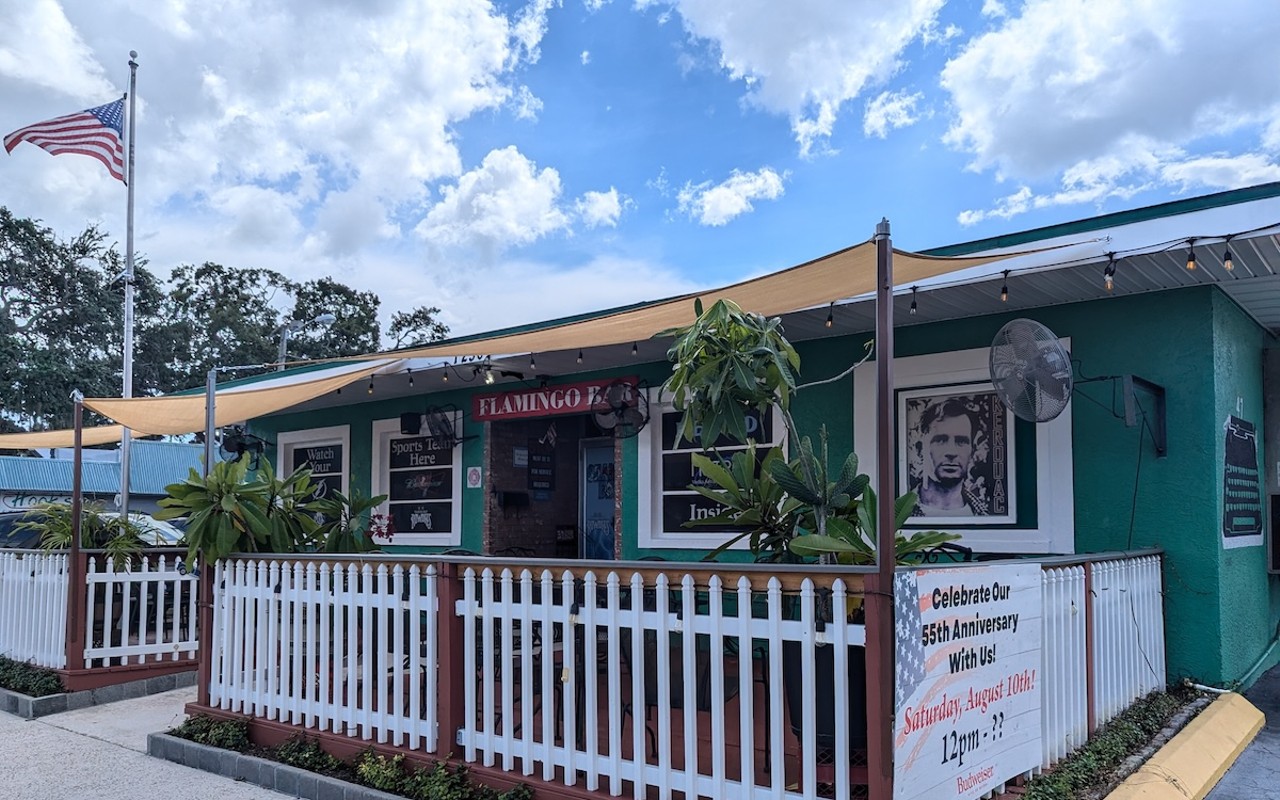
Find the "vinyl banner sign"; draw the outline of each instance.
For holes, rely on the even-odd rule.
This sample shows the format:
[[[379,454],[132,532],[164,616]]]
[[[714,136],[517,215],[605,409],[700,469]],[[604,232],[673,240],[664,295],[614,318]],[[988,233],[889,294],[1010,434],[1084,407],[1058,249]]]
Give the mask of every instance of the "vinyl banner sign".
[[[1035,563],[947,569],[925,569],[896,574],[894,590],[897,621],[897,675],[894,738],[895,765],[894,800],[972,800],[1041,764],[1042,603],[1041,568]]]
[[[610,378],[599,380],[549,386],[531,389],[476,396],[473,401],[473,418],[477,421],[494,421],[585,413],[590,412],[604,388],[619,379]],[[632,385],[636,386],[637,378],[620,379]]]

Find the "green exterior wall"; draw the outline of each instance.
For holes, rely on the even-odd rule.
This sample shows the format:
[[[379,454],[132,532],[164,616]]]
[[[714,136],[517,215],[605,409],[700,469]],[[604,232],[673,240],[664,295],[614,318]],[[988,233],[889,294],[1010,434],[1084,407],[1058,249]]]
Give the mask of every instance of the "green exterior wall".
[[[1237,411],[1262,431],[1262,351],[1267,335],[1214,286],[1040,308],[1024,312],[900,327],[895,332],[897,358],[986,347],[1001,326],[1016,315],[1034,318],[1070,341],[1079,381],[1072,405],[1075,549],[1079,553],[1158,547],[1166,550],[1165,585],[1169,679],[1188,677],[1215,684],[1239,679],[1269,645],[1280,613],[1280,591],[1265,570],[1263,547],[1226,550],[1222,547],[1224,419]],[[271,440],[281,431],[345,424],[351,425],[351,486],[368,492],[372,420],[393,417],[413,407],[413,399],[375,400],[348,407],[255,420],[253,430]],[[853,378],[847,375],[836,382],[800,389],[792,406],[801,434],[815,437],[825,425],[835,461],[853,446]],[[1139,427],[1125,427],[1118,381],[1088,378],[1131,373],[1167,388],[1168,457],[1157,459],[1151,438]],[[704,551],[637,547],[637,441],[629,438],[622,445],[622,557],[631,559],[653,554],[674,560],[697,560]],[[867,333],[800,343],[801,384],[832,378],[864,356]],[[1035,525],[1035,442],[1031,423],[1018,422],[1019,520],[1009,530]],[[475,437],[464,444],[461,468],[483,464],[483,425],[470,421],[470,394],[494,388],[470,385],[429,395],[431,405],[453,404],[467,412],[463,434]],[[479,490],[463,489],[463,548],[480,551],[484,500]],[[565,376],[563,382],[633,374],[656,386],[670,373],[666,363],[650,363],[612,371]],[[750,558],[748,553],[732,553],[725,560]],[[1140,396],[1144,409],[1151,410],[1151,397]]]

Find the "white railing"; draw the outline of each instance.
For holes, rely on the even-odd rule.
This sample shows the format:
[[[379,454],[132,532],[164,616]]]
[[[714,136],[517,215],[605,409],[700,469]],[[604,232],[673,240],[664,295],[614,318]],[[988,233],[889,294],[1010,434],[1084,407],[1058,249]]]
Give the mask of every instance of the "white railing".
[[[94,554],[87,560],[84,666],[90,668],[194,659],[198,648],[196,601],[197,585],[195,580],[179,571],[180,555],[152,555],[126,565],[118,572],[109,558]]]
[[[65,668],[66,662],[68,575],[68,558],[65,552],[46,553],[41,551],[0,550],[0,656],[52,669]]]
[[[1081,564],[1043,569],[1043,674],[1041,703],[1043,756],[1042,767],[1048,768],[1085,743],[1089,736],[1087,702],[1085,585],[1085,567]]]
[[[784,594],[779,578],[757,572],[749,576],[723,568],[698,585],[687,572],[676,582],[654,571],[521,571],[466,568],[456,613],[464,619],[464,723],[457,737],[465,759],[573,786],[582,780],[587,790],[646,797],[651,786],[661,796],[811,798],[819,783],[834,783],[836,798],[851,796],[851,753],[864,746],[864,625],[843,623],[846,613],[830,614],[858,599],[841,578],[816,572],[798,581],[799,593]],[[798,757],[799,769],[789,779],[787,763]]]
[[[1055,559],[1044,564],[1043,579],[1044,620],[1043,659],[1045,677],[1042,699],[1043,768],[1050,767],[1087,742],[1089,735],[1089,680],[1092,675],[1093,725],[1100,727],[1145,694],[1164,689],[1166,673],[1161,560],[1157,554],[1101,560],[1106,556]],[[1092,631],[1086,627],[1091,612]]]
[[[1097,725],[1102,725],[1129,706],[1133,701],[1152,691],[1165,689],[1166,674],[1161,559],[1156,556],[1141,557],[1092,563],[1094,705]]]
[[[215,604],[210,703],[216,707],[320,731],[327,730],[363,740],[435,751],[437,738],[437,574],[434,565],[334,564],[312,560],[240,560],[220,561],[215,574]]]

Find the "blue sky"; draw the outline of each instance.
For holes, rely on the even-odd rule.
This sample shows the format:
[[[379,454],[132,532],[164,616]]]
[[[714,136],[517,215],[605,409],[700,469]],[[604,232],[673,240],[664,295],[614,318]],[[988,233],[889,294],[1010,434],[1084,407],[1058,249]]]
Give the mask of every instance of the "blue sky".
[[[205,261],[273,268],[299,280],[327,275],[381,295],[384,315],[423,303],[439,305],[457,334],[676,294],[791,266],[868,238],[881,215],[890,218],[898,247],[920,249],[1280,179],[1280,89],[1273,43],[1280,39],[1280,6],[1255,0],[1110,2],[1075,0],[894,0],[538,0],[490,3],[479,0],[207,0],[0,0],[0,127],[6,131],[107,101],[127,86],[127,51],[139,50],[137,249],[162,276],[179,263]],[[96,162],[23,146],[0,161],[0,203],[69,235],[92,222],[124,239],[124,191]]]

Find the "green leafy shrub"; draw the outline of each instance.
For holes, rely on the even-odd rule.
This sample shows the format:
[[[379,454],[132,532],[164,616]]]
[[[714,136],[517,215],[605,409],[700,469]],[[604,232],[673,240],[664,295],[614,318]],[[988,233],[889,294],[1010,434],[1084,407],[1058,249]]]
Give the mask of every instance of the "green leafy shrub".
[[[248,734],[248,723],[244,720],[223,720],[203,715],[197,715],[189,718],[180,725],[168,732],[172,735],[202,744],[243,753],[251,745]]]
[[[350,771],[347,764],[340,759],[324,751],[320,746],[318,740],[302,736],[295,736],[273,749],[270,754],[273,759],[285,764],[310,771],[331,775],[337,773],[342,774]]]
[[[1154,692],[1139,700],[1100,729],[1088,743],[1047,772],[1029,782],[1023,800],[1072,800],[1090,791],[1106,788],[1121,762],[1147,744],[1165,727],[1176,713],[1199,695],[1192,689],[1180,687],[1167,693]]]
[[[103,548],[115,571],[120,572],[138,559],[144,548],[140,529],[135,523],[122,517],[103,516],[101,506],[86,503],[81,512],[80,546],[84,548]],[[16,528],[35,531],[40,534],[40,545],[44,550],[68,549],[72,541],[75,518],[70,505],[63,503],[40,504],[31,509]]]
[[[368,786],[383,791],[402,794],[406,778],[403,753],[390,758],[367,750],[360,756],[355,769],[359,781]]]
[[[65,692],[65,688],[56,672],[30,664],[0,657],[0,687],[32,697],[41,697]]]

